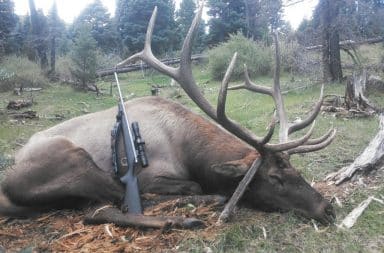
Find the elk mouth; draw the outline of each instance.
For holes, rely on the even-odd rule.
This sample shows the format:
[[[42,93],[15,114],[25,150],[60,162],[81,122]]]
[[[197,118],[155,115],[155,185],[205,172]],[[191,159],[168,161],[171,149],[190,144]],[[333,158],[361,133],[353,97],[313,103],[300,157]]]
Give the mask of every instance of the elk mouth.
[[[306,218],[310,219],[314,219],[324,225],[333,225],[336,219],[336,214],[332,205],[328,202],[323,202],[325,203],[320,204],[316,211],[311,213],[306,211],[300,210],[295,210],[295,213]]]
[[[328,204],[324,207],[322,214],[317,220],[324,224],[332,224],[334,223],[336,219],[336,215],[333,207],[330,203],[326,203]]]

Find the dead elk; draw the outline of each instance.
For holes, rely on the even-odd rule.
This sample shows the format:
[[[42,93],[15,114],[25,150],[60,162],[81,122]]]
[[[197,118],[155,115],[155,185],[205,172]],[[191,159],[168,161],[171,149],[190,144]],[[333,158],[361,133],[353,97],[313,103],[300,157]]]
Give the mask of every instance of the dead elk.
[[[245,84],[229,88],[233,90],[242,88],[271,96],[276,104],[280,125],[280,140],[278,144],[269,143],[272,136],[275,124],[271,124],[268,134],[261,139],[226,116],[225,111],[226,94],[230,76],[236,61],[236,54],[233,58],[222,83],[216,110],[201,94],[192,74],[191,63],[191,49],[202,12],[200,8],[185,39],[182,50],[180,67],[175,68],[166,66],[153,56],[150,43],[157,11],[155,9],[149,23],[144,50],[128,59],[119,65],[137,59],[141,59],[154,68],[176,80],[190,97],[214,122],[192,112],[181,105],[158,97],[149,97],[134,99],[124,104],[131,120],[140,122],[142,135],[146,141],[147,155],[151,165],[145,168],[138,167],[136,171],[141,193],[198,195],[205,194],[218,194],[230,196],[241,179],[255,160],[262,158],[262,163],[241,200],[254,208],[266,210],[291,210],[324,223],[331,223],[335,217],[333,206],[326,200],[301,177],[299,173],[288,161],[291,154],[316,151],[330,144],[335,135],[336,130],[330,129],[322,138],[310,139],[314,127],[313,123],[321,107],[322,95],[313,112],[304,120],[290,125],[287,119],[280,90],[279,77],[279,56],[277,58],[273,88],[267,88],[252,83],[246,74]],[[15,217],[22,217],[67,204],[78,204],[88,200],[93,200],[103,203],[121,204],[124,194],[124,188],[118,179],[121,175],[114,175],[110,147],[110,132],[115,120],[116,107],[107,110],[74,118],[32,136],[28,143],[16,154],[15,165],[10,169],[1,185],[0,200],[0,214]],[[160,227],[168,225],[186,228],[201,225],[201,221],[191,218],[187,219],[180,217],[152,217],[123,213],[117,208],[109,206],[97,210],[86,218],[88,223],[113,223],[124,226]],[[293,140],[287,137],[292,133],[313,124],[303,137]],[[275,55],[279,55],[277,42]],[[118,151],[122,157],[122,145]]]

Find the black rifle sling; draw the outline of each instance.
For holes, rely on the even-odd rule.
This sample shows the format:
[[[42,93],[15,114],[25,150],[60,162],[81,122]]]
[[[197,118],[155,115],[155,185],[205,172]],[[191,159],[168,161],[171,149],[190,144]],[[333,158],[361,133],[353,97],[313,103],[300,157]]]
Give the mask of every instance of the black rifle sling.
[[[116,123],[115,123],[113,128],[111,132],[111,142],[112,158],[112,162],[115,174],[117,176],[121,168],[119,168],[119,161],[118,149],[119,143],[119,136],[121,133],[121,121],[117,119]]]

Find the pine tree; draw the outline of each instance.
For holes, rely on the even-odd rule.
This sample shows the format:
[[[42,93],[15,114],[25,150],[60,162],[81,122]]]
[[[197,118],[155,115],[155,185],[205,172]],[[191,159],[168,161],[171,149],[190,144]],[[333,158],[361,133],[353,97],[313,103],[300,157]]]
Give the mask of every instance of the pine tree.
[[[82,89],[86,89],[87,84],[94,82],[96,77],[97,57],[97,41],[93,37],[91,32],[92,30],[89,25],[84,25],[79,28],[79,32],[78,35],[75,39],[74,44],[72,49],[71,58],[74,63],[74,67],[72,70],[73,75],[79,80]]]
[[[246,13],[246,21],[247,27],[248,37],[258,40],[265,39],[268,35],[270,29],[275,29],[279,27],[283,24],[281,20],[282,10],[282,0],[244,0],[245,4]]]
[[[10,34],[17,23],[17,17],[14,13],[14,5],[12,1],[10,0],[1,0],[0,3],[0,14],[1,12],[0,19],[0,56],[4,54],[6,50]]]
[[[180,8],[177,12],[177,20],[179,32],[180,32],[182,37],[186,35],[195,15],[196,9],[196,5],[194,0],[182,0],[181,5],[180,3]]]
[[[47,54],[48,48],[47,38],[48,32],[47,20],[42,11],[43,10],[36,10],[34,0],[29,0],[30,17],[31,23],[31,27],[32,43],[36,51],[36,54],[40,63],[40,66],[43,70],[47,68],[48,64]]]
[[[342,79],[342,72],[340,54],[340,48],[339,44],[340,40],[338,23],[337,22],[340,10],[340,0],[320,0],[319,4],[321,21],[322,33],[322,52],[323,74],[323,79],[325,82],[336,81],[340,82]]]
[[[81,27],[85,24],[89,25],[91,29],[92,36],[97,42],[98,47],[102,49],[102,51],[107,53],[115,51],[117,48],[117,35],[116,30],[113,26],[113,22],[107,9],[103,5],[100,0],[96,0],[87,6],[74,21],[72,29],[74,30],[75,35]]]
[[[247,28],[245,10],[245,4],[244,0],[209,0],[208,5],[209,9],[208,14],[211,18],[208,23],[209,27],[209,44],[214,45],[224,41],[228,39],[230,34],[241,32],[245,35],[247,34]]]
[[[51,74],[54,74],[55,70],[56,60],[56,55],[57,41],[58,39],[62,34],[65,29],[65,26],[58,16],[56,1],[55,0],[50,10],[48,17],[49,32],[50,44],[50,70]]]
[[[119,0],[117,3],[116,14],[116,18],[118,33],[128,54],[131,54],[135,52],[140,51],[143,47],[148,22],[152,14],[154,7],[157,6],[158,10],[156,23],[152,40],[152,48],[155,53],[165,53],[174,50],[178,45],[178,39],[174,17],[174,4],[172,0],[160,0],[156,1],[150,0]]]
[[[182,0],[180,7],[176,14],[176,20],[178,32],[180,39],[180,44],[186,36],[197,10],[197,7],[194,0]],[[205,24],[203,19],[201,21],[196,38],[196,41],[194,42],[193,51],[198,52],[202,52],[205,48],[206,35],[205,34]]]

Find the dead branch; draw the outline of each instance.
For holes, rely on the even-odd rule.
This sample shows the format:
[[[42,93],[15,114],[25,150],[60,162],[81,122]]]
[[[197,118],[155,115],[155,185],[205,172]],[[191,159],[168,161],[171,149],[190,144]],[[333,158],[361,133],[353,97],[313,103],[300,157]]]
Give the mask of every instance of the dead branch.
[[[351,165],[344,167],[338,171],[330,174],[325,179],[338,185],[350,179],[354,176],[358,174],[366,174],[373,170],[383,169],[384,163],[384,113],[379,116],[380,120],[380,127],[377,135],[373,138],[369,144],[361,154],[355,160]]]
[[[97,75],[98,77],[102,77],[110,75],[113,75],[114,72],[121,73],[125,73],[140,70],[147,69],[151,67],[145,63],[140,63],[138,64],[133,64],[127,65],[123,67],[113,68],[103,69],[97,70]],[[180,63],[180,58],[169,58],[165,59],[162,59],[161,62],[165,64],[169,64],[171,65]],[[195,55],[192,55],[191,58],[192,61],[199,61],[203,60],[207,58],[207,55],[199,54]]]
[[[256,173],[262,162],[262,158],[259,158],[254,161],[252,165],[242,180],[239,184],[232,196],[221,213],[217,222],[218,225],[223,224],[221,223],[227,222],[235,207],[240,199],[243,195],[247,187],[254,177]]]
[[[379,43],[384,41],[384,37],[379,37],[377,38],[372,38],[360,41],[357,42],[352,40],[348,40],[340,41],[339,44],[341,48],[345,48],[349,49],[352,47],[361,46],[359,45],[368,44],[372,44]],[[323,45],[313,45],[315,46],[311,46],[304,48],[307,50],[318,50],[322,49]]]
[[[380,199],[375,198],[374,196],[371,196],[362,202],[345,217],[342,222],[338,225],[336,225],[340,228],[345,228],[349,229],[350,228],[355,224],[357,220],[372,201],[373,200],[374,200],[382,204],[384,204],[384,202]]]
[[[29,111],[21,112],[9,112],[8,115],[15,119],[37,119],[38,117],[37,113],[36,111],[28,110]]]

